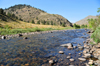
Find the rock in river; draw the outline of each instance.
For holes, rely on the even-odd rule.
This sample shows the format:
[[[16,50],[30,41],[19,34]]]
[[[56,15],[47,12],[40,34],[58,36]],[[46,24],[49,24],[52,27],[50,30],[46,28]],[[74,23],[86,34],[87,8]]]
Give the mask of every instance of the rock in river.
[[[85,53],[83,57],[88,58],[92,57],[91,56],[91,54],[87,53],[86,54]]]
[[[6,36],[2,36],[1,39],[6,39]]]
[[[77,58],[81,61],[86,61],[86,59],[84,58]]]
[[[67,56],[67,59],[72,58],[69,56]]]
[[[74,46],[70,43],[66,43],[68,44],[63,44],[59,46],[68,47],[72,47]]]
[[[93,64],[93,60],[89,60],[88,64],[91,64],[89,65]]]
[[[64,52],[63,51],[59,51],[60,54],[64,54]]]
[[[53,60],[49,60],[49,63],[52,64],[55,62]]]
[[[83,50],[83,47],[81,46],[77,48],[80,50]]]
[[[74,61],[74,59],[69,59],[70,61]]]

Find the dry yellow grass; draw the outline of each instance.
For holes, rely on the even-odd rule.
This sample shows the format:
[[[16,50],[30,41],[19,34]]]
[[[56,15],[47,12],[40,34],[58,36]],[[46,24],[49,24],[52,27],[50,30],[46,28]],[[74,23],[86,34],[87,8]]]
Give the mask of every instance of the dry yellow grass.
[[[42,28],[53,28],[56,29],[54,28],[58,29],[56,28],[60,29],[58,28],[62,29],[66,27],[57,26],[49,25],[40,25],[36,24],[28,23],[21,21],[16,22],[12,21],[10,22],[6,22],[2,21],[4,22],[0,22],[1,25],[6,26],[7,25],[13,28],[13,29],[20,28],[24,29],[29,28],[37,28],[35,27]]]

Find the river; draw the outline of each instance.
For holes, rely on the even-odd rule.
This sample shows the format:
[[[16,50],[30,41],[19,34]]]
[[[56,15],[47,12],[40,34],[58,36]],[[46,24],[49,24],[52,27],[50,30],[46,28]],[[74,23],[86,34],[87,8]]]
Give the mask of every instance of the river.
[[[46,33],[37,34],[31,35],[27,35],[28,39],[24,39],[22,38],[26,36],[24,36],[17,38],[16,37],[14,38],[6,39],[2,40],[1,38],[0,43],[0,65],[2,65],[7,66],[5,65],[12,66],[25,66],[23,65],[30,66],[49,66],[50,64],[49,65],[49,60],[53,60],[56,62],[52,65],[55,66],[67,66],[71,65],[80,66],[85,66],[85,64],[88,60],[84,62],[79,61],[78,58],[83,56],[78,54],[84,50],[80,50],[77,48],[71,50],[61,46],[60,45],[68,43],[72,43],[75,47],[76,46],[79,44],[84,45],[83,42],[83,41],[87,41],[86,40],[89,36],[89,34],[85,33],[89,30],[81,29],[74,29],[76,30],[71,30],[57,31]],[[74,62],[68,61],[70,60],[65,57],[70,56],[72,56],[70,57],[76,60]],[[64,54],[59,54],[59,51],[64,51]],[[68,54],[71,53],[71,55]]]

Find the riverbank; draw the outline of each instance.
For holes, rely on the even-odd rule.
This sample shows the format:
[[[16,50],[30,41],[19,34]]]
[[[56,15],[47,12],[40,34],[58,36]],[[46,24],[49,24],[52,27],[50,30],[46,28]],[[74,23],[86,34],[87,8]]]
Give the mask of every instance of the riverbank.
[[[0,35],[1,39],[5,39],[1,37],[11,38],[11,37],[20,37],[20,36],[25,36],[25,35],[32,35],[32,34],[42,34],[42,33],[49,33],[49,32],[51,33],[56,31],[75,30],[74,28],[71,27],[64,28],[62,29],[60,28],[60,29],[58,28],[58,29],[52,29],[52,28],[44,28],[44,29],[39,29],[39,28],[37,28],[34,30],[33,29],[30,29],[30,32],[27,32],[27,31],[29,31],[29,29],[28,29],[26,32],[23,32],[23,30],[19,30],[22,31],[21,33],[20,32],[16,34],[16,33],[13,32],[12,33],[10,33],[11,35],[9,35],[9,34],[7,35],[7,33],[4,33],[4,35]],[[9,30],[8,31],[9,31]],[[9,33],[9,32],[8,33]]]
[[[86,55],[88,55],[87,58],[91,58],[94,57],[96,59],[89,59],[89,62],[85,64],[88,66],[90,65],[93,66],[91,65],[100,66],[100,43],[98,43],[94,42],[92,38],[89,38],[89,40],[88,38],[86,42],[84,42],[84,49],[83,54]],[[90,36],[91,36],[93,32],[89,31],[88,34],[90,34]],[[83,56],[85,57],[87,56]]]

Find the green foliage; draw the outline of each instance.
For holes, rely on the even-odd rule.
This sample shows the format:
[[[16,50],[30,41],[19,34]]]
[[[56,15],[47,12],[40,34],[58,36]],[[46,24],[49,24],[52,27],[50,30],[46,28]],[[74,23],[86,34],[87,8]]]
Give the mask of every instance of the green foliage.
[[[66,27],[64,23],[61,24],[63,25],[61,26]]]
[[[3,14],[4,12],[2,8],[0,8],[0,14]]]
[[[11,12],[10,14],[8,11],[7,16],[11,17]]]
[[[89,27],[90,29],[95,30],[98,25],[100,24],[97,20],[98,19],[94,19],[90,18],[92,19],[88,19]]]
[[[51,25],[53,25],[53,21],[51,21]]]
[[[80,28],[80,25],[75,24],[73,25],[75,29]]]
[[[44,21],[41,22],[44,26],[46,23],[45,19]]]
[[[100,12],[100,8],[99,7],[97,12]]]
[[[22,29],[13,29],[7,28],[9,29],[0,28],[0,35],[9,35],[14,34],[25,33],[34,32],[39,31],[37,32],[42,31],[55,30],[59,30],[70,29],[74,29],[72,27],[60,28],[42,28],[34,27],[36,28],[32,28]]]
[[[87,28],[87,25],[81,25],[80,28]]]
[[[93,37],[93,39],[96,43],[100,43],[100,16],[99,14],[98,19],[88,19],[89,23],[89,27],[93,30],[94,30],[94,32],[91,36],[92,39]],[[100,12],[100,8],[99,7],[97,12]]]
[[[92,37],[94,41],[98,43],[99,41],[100,43],[100,24],[96,29],[94,33],[92,34],[91,39]]]
[[[33,19],[31,23],[34,24],[35,24],[35,23]]]
[[[40,24],[40,20],[36,22],[38,23],[36,24]]]

